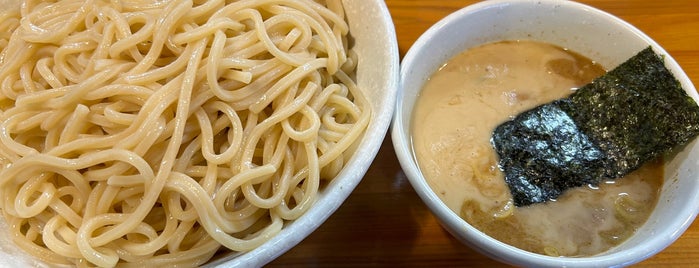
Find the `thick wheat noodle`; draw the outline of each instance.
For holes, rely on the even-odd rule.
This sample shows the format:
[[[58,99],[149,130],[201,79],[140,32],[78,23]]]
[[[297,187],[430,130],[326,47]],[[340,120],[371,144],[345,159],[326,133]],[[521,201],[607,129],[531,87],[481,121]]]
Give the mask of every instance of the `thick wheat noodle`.
[[[284,0],[238,1],[138,1],[65,0],[59,1],[27,1],[0,14],[0,207],[16,245],[46,262],[82,266],[195,266],[205,263],[223,246],[235,252],[254,249],[278,233],[287,221],[298,219],[314,203],[324,183],[339,174],[371,119],[368,103],[352,79],[358,58],[350,49],[349,31],[341,1]]]

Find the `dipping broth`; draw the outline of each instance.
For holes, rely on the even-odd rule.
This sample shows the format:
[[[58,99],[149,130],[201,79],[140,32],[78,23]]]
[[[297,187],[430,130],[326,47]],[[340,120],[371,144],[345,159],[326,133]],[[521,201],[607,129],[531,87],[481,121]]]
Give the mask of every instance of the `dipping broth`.
[[[605,69],[579,54],[553,45],[531,41],[502,41],[469,49],[451,59],[432,75],[423,88],[415,106],[411,132],[413,147],[419,166],[429,185],[447,206],[476,228],[496,239],[527,251],[554,256],[588,256],[603,252],[625,240],[646,221],[657,201],[663,178],[663,166],[660,160],[647,163],[640,169],[622,178],[602,183],[598,186],[580,187],[567,191],[556,200],[523,207],[515,207],[503,174],[498,167],[498,158],[490,143],[491,133],[496,126],[522,112],[553,100],[566,97],[579,87],[604,74]]]

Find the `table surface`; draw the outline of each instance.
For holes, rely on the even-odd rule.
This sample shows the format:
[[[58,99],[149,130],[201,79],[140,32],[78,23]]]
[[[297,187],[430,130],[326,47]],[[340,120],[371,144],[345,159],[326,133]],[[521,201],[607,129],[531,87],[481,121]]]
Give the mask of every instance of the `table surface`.
[[[446,232],[413,190],[401,169],[394,152],[390,135],[387,135],[377,156],[362,181],[339,209],[322,225],[301,243],[272,262],[268,266],[389,266],[395,267],[425,266],[508,267],[485,256],[462,244]],[[582,2],[616,15],[640,29],[666,49],[680,64],[694,83],[699,85],[699,5],[693,0],[583,0]],[[386,2],[395,24],[401,58],[419,36],[433,24],[450,13],[478,1],[456,0],[387,0]],[[634,266],[639,267],[699,267],[699,225],[698,220],[672,245],[660,253]]]

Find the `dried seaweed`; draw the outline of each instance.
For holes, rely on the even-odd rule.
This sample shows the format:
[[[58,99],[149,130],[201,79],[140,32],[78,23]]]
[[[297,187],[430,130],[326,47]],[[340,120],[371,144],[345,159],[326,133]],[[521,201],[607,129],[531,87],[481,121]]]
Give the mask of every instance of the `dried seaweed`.
[[[505,174],[505,179],[513,196],[515,205],[520,206],[543,202],[556,198],[569,188],[587,185],[597,185],[600,181],[619,178],[637,169],[644,163],[687,142],[699,134],[699,106],[685,93],[680,84],[665,66],[661,57],[648,47],[613,70],[582,87],[568,97],[551,102],[522,113],[497,127],[492,135],[492,143],[500,158],[499,164]]]

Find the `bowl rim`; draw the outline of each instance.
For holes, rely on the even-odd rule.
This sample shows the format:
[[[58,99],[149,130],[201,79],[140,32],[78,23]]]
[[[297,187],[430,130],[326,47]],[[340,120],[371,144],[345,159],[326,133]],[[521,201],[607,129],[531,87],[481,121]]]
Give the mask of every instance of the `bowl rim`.
[[[607,12],[588,5],[572,1],[544,0],[491,0],[476,3],[462,8],[444,17],[425,31],[408,50],[401,63],[399,90],[391,128],[391,134],[395,152],[401,166],[411,184],[426,205],[452,235],[474,249],[492,258],[512,264],[541,267],[550,266],[590,267],[626,266],[641,261],[661,251],[677,240],[695,219],[699,210],[699,188],[693,189],[691,199],[692,203],[685,206],[683,210],[676,215],[682,215],[673,225],[658,230],[644,245],[654,245],[650,247],[636,247],[631,251],[620,251],[585,257],[553,257],[529,252],[504,243],[485,234],[469,224],[448,208],[430,188],[416,163],[412,149],[411,138],[404,130],[412,119],[403,117],[404,84],[411,66],[416,63],[419,52],[439,32],[446,28],[459,18],[494,7],[505,8],[512,4],[523,4],[555,5],[561,8],[581,9],[620,26],[646,42],[659,54],[664,55],[666,65],[695,100],[699,98],[693,84],[679,65],[660,45],[633,25]],[[464,232],[454,233],[452,229],[464,229]]]

